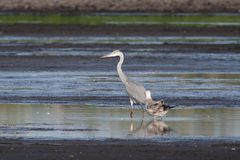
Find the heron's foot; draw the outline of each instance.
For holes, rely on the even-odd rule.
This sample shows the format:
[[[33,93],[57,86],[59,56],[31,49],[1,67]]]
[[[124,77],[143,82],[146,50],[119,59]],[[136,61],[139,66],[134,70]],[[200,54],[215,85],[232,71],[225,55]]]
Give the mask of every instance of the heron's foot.
[[[154,115],[153,118],[154,122],[155,121],[157,120],[157,116]]]
[[[155,116],[153,116],[153,120],[155,121],[158,120],[162,121],[162,117],[160,116],[161,117]]]
[[[130,113],[130,117],[133,118],[133,111],[131,109]]]

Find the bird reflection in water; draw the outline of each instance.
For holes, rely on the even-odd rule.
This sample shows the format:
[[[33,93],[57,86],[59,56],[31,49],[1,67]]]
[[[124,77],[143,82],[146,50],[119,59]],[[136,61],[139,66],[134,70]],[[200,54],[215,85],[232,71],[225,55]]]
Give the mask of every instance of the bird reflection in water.
[[[135,125],[133,121],[131,121],[130,128],[130,132],[131,134],[135,134],[147,136],[152,136],[161,135],[169,134],[172,130],[164,121],[156,119],[153,120],[147,123],[143,123],[145,122],[142,120],[139,126],[135,126]]]

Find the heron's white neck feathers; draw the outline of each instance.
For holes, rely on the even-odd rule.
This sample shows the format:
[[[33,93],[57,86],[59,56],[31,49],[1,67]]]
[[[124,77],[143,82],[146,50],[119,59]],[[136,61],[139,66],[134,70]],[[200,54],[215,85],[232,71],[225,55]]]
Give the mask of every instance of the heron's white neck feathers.
[[[151,91],[147,90],[146,91],[146,99],[148,100],[152,100],[151,93]]]

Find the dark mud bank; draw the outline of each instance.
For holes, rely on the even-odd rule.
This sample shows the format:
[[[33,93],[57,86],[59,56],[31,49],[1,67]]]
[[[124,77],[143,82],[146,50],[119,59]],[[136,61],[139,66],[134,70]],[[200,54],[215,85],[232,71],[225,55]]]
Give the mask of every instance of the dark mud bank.
[[[42,36],[46,35],[55,36],[53,35],[62,36],[89,36],[93,35],[98,36],[177,36],[175,35],[182,36],[220,36],[218,35],[225,36],[236,36],[240,35],[239,27],[235,26],[230,26],[208,27],[182,27],[166,26],[168,27],[153,25],[133,25],[135,26],[127,25],[102,25],[98,26],[80,25],[68,25],[46,24],[0,24],[0,33],[3,35],[31,35]]]
[[[141,0],[137,1],[133,0],[124,0],[120,1],[106,0],[100,0],[96,2],[95,0],[86,0],[82,1],[72,0],[71,1],[65,0],[57,1],[51,0],[47,1],[29,0],[13,0],[9,2],[4,1],[0,1],[0,9],[3,11],[38,11],[42,12],[47,11],[58,11],[91,12],[102,11],[121,12],[125,11],[136,12],[141,12],[152,11],[173,13],[178,12],[201,12],[205,13],[210,12],[239,12],[240,1],[234,0],[229,1],[225,0],[217,0],[219,1],[212,0],[206,1],[190,0],[192,1],[186,0],[170,0],[166,1],[150,0]]]
[[[1,155],[1,159],[6,160],[31,159],[33,160],[38,159],[56,159],[73,159],[71,158],[80,159],[99,159],[99,154],[106,159],[159,159],[160,154],[162,159],[184,159],[188,160],[213,159],[219,160],[232,159],[237,159],[239,156],[239,142],[217,140],[207,141],[196,141],[192,140],[171,142],[165,142],[159,143],[146,141],[136,140],[132,141],[126,140],[121,141],[121,140],[92,141],[26,141],[16,140],[18,141],[10,140],[1,140],[0,143]]]

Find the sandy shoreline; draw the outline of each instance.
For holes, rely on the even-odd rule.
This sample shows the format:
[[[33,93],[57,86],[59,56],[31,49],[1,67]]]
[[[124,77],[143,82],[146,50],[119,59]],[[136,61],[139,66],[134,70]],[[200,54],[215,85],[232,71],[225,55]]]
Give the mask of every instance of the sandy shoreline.
[[[240,155],[239,149],[240,149],[240,141],[224,140],[190,140],[176,141],[156,142],[144,140],[113,140],[106,140],[102,141],[94,140],[87,141],[81,140],[70,140],[66,141],[62,140],[58,141],[21,140],[0,140],[0,144],[1,160],[6,160],[29,159],[33,160],[38,159],[60,159],[89,159],[89,160],[102,158],[107,159],[176,159],[174,160],[180,159],[190,160],[211,159],[221,160],[230,159],[237,159]]]

